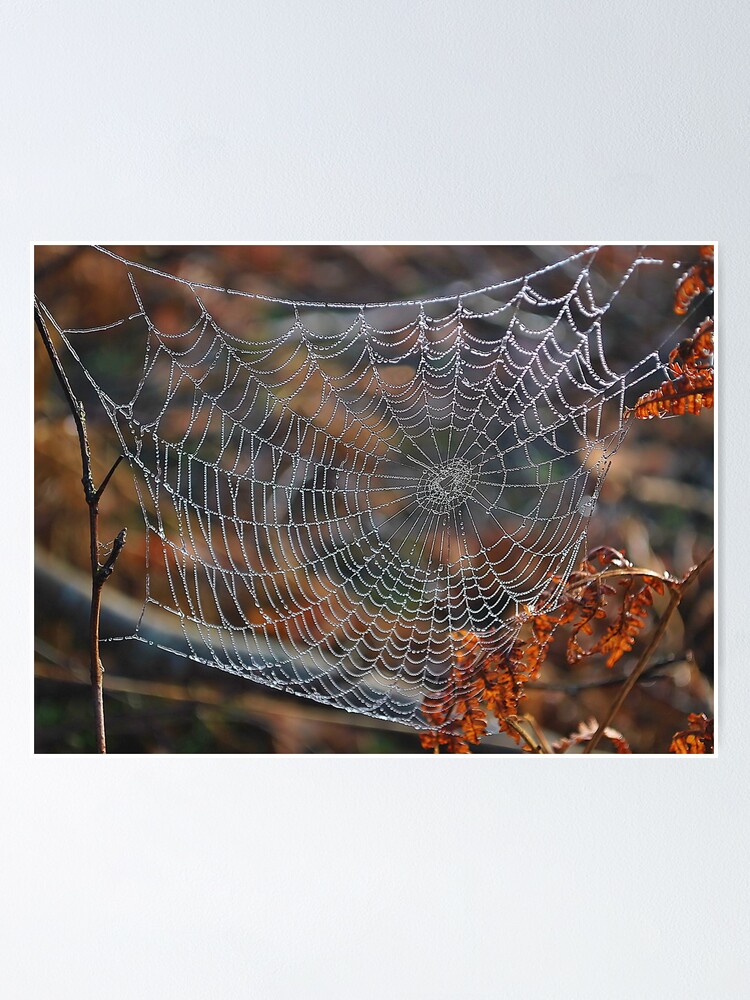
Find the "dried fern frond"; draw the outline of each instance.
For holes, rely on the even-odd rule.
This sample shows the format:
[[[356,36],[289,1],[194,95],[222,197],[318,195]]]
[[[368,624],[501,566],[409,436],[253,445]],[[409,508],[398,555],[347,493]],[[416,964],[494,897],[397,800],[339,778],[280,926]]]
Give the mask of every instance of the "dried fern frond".
[[[713,318],[707,318],[696,330],[694,336],[683,341],[670,354],[668,367],[673,377],[667,380],[657,389],[642,396],[633,408],[626,411],[626,415],[641,419],[679,415],[686,413],[697,414],[703,409],[713,408],[714,402],[714,370],[713,366],[714,334]]]

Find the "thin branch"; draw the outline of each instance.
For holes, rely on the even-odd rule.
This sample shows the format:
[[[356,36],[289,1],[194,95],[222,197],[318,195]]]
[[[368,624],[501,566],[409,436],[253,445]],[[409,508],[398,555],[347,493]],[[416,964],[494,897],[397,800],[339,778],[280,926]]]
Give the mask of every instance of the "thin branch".
[[[110,553],[104,563],[98,568],[96,576],[97,580],[103,584],[113,571],[115,563],[124,546],[127,535],[127,528],[123,528],[114,539]]]
[[[626,682],[629,675],[610,676],[573,683],[546,681],[530,681],[525,686],[526,690],[558,692],[574,695],[587,690],[618,686]],[[652,664],[642,672],[639,683],[644,683],[664,679],[670,679],[670,673],[661,674],[656,672],[665,667],[670,667],[687,662],[686,657],[667,657]]]
[[[528,723],[538,741],[541,748],[544,753],[550,754],[554,753],[542,729],[539,725],[534,717],[526,712],[522,718]]]
[[[82,480],[87,504],[95,494],[91,472],[91,459],[86,427],[85,411],[81,402],[76,398],[53,344],[46,324],[42,315],[38,300],[35,299],[34,311],[36,324],[58,380],[64,393],[73,416],[78,436],[80,449],[83,475]]]
[[[641,676],[651,656],[664,634],[673,613],[681,601],[685,588],[694,581],[702,570],[713,559],[713,548],[706,557],[686,575],[682,581],[672,584],[670,600],[660,619],[648,645],[641,655],[636,665],[612,704],[606,716],[600,724],[596,732],[583,751],[584,755],[592,753],[600,741],[605,729],[610,726],[615,716]]]
[[[95,495],[95,500],[98,502],[105,490],[114,472],[122,461],[124,456],[120,454],[105,477]]]
[[[678,581],[672,577],[649,569],[638,567],[626,567],[614,569],[605,570],[591,574],[576,574],[576,578],[567,582],[565,586],[565,590],[575,590],[589,583],[616,577],[641,577],[655,579],[667,585],[676,584]]]
[[[605,730],[611,723],[622,705],[636,684],[652,653],[666,631],[669,621],[681,598],[680,590],[675,587],[672,591],[668,605],[661,617],[648,645],[639,659],[634,669],[626,681],[594,735],[583,751],[584,754],[592,753],[598,744]]]
[[[80,447],[84,496],[89,509],[90,558],[92,583],[89,634],[90,676],[94,713],[97,751],[102,754],[106,753],[106,737],[103,698],[103,668],[99,653],[99,636],[102,590],[113,569],[126,540],[126,528],[119,532],[115,539],[110,553],[103,565],[99,564],[99,533],[98,528],[99,502],[114,472],[122,459],[122,455],[117,459],[98,490],[94,486],[91,468],[91,456],[87,433],[85,412],[82,403],[76,398],[53,343],[39,301],[35,299],[34,311],[35,321],[54,371],[68,403],[75,422]]]
[[[503,721],[511,727],[529,748],[533,752],[539,754],[547,752],[540,743],[532,738],[521,725],[522,717],[507,716]]]
[[[700,574],[707,565],[713,560],[714,554],[714,549],[712,548],[706,556],[695,566],[687,574],[680,583],[680,587],[683,589],[692,583]]]

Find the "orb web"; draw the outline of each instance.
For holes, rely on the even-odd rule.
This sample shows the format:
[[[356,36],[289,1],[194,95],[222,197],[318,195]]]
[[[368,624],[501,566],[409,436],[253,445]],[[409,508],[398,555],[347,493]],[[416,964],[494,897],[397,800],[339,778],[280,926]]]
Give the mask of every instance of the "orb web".
[[[532,273],[459,295],[391,303],[312,303],[253,295],[176,278],[101,250],[122,267],[132,293],[133,312],[103,329],[64,329],[42,308],[89,379],[110,419],[135,477],[148,542],[144,609],[132,635],[196,660],[333,706],[425,728],[422,703],[445,690],[462,632],[472,632],[490,650],[510,646],[529,614],[554,607],[560,592],[550,581],[564,578],[578,560],[607,469],[624,436],[624,391],[663,368],[656,352],[625,372],[611,371],[603,350],[603,323],[615,297],[636,269],[652,260],[639,255],[602,302],[595,298],[590,273],[599,248],[592,247]],[[191,301],[195,318],[186,328],[168,332],[144,304],[143,281],[177,289]],[[76,348],[91,336],[106,337],[119,361],[101,371]],[[169,640],[163,640],[165,615],[170,619]],[[133,367],[130,388],[122,370]]]

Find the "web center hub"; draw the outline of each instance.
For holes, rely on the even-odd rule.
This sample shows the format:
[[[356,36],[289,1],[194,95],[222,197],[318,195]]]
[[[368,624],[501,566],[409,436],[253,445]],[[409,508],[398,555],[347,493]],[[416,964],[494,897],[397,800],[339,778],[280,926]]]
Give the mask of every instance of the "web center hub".
[[[418,502],[429,512],[445,515],[469,499],[478,481],[478,472],[470,463],[463,459],[456,458],[426,471],[422,477],[417,492]]]

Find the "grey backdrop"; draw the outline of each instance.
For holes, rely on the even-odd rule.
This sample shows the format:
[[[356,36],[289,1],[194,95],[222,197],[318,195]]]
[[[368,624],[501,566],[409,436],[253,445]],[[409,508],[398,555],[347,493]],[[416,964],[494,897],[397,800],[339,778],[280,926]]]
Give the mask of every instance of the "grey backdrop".
[[[675,998],[743,996],[748,971],[747,764],[750,739],[746,533],[748,320],[747,6],[743,3],[412,2],[344,3],[5,2],[0,18],[3,140],[0,181],[5,407],[2,606],[4,682],[1,714],[5,921],[3,976],[12,997],[373,997]],[[718,241],[720,249],[719,333],[721,380],[719,755],[713,759],[375,758],[76,758],[31,756],[30,241],[308,240]]]

